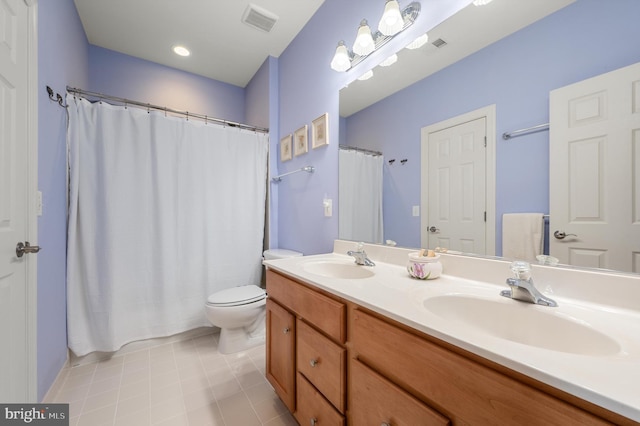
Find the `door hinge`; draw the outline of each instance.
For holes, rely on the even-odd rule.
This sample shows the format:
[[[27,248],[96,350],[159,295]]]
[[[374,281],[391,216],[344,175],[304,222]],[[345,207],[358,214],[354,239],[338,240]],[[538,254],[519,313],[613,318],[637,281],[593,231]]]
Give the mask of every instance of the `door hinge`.
[[[484,146],[486,149],[487,145],[487,138],[485,135],[484,140]]]
[[[487,213],[485,210],[484,215],[484,222],[487,222]]]

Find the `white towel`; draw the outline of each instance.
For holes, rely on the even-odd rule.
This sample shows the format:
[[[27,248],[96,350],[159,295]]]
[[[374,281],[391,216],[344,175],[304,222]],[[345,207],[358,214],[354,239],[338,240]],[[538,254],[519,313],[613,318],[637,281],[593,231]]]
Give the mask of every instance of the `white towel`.
[[[542,254],[543,246],[543,236],[544,224],[543,213],[512,213],[503,215],[502,256],[508,258],[536,262],[536,256]]]

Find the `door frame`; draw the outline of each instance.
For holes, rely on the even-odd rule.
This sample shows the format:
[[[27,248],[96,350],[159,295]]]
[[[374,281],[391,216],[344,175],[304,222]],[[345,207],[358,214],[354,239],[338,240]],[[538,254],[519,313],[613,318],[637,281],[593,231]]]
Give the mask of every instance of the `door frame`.
[[[38,187],[38,60],[38,34],[37,30],[38,0],[23,0],[28,8],[28,38],[27,42],[28,52],[28,82],[27,95],[28,99],[27,150],[27,170],[25,171],[27,182],[26,240],[38,246],[37,212],[36,199]],[[27,393],[30,401],[38,402],[37,347],[37,309],[38,305],[37,294],[37,256],[26,256],[26,311],[27,322],[26,326],[28,367],[27,376]]]
[[[427,146],[429,134],[482,118],[486,118],[486,149],[485,166],[486,174],[485,179],[486,203],[485,242],[485,254],[489,256],[495,256],[496,236],[496,219],[495,197],[496,189],[495,180],[496,170],[495,166],[496,162],[496,104],[488,106],[421,128],[421,188],[428,188],[429,181],[427,167],[429,158]],[[421,232],[428,227],[428,209],[427,200],[423,199],[421,190]]]

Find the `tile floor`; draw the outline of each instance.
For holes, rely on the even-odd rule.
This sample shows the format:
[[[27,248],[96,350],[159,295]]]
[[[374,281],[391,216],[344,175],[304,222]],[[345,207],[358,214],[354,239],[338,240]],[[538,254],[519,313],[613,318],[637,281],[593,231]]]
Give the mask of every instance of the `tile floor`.
[[[292,426],[297,424],[264,377],[265,363],[265,345],[231,355],[222,355],[217,350],[217,335],[213,334],[173,343],[169,343],[113,357],[108,360],[69,368],[57,393],[50,402],[70,403],[70,426],[131,425],[203,426],[207,425],[238,426],[266,425],[271,426]]]

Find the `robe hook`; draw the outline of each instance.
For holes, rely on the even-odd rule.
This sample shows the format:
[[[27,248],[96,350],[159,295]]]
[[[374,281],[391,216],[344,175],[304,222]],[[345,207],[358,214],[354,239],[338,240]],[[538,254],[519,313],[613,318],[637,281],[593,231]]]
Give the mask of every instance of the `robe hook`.
[[[61,107],[66,108],[63,97],[58,93],[56,93],[54,98],[54,93],[53,89],[49,86],[45,86],[50,100],[59,104]]]

